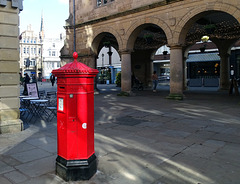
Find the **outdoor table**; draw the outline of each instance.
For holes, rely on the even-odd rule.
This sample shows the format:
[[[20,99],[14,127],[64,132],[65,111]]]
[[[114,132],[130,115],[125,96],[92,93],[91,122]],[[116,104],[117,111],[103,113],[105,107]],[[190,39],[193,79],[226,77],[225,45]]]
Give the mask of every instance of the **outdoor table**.
[[[21,103],[20,105],[22,109],[27,109],[27,114],[28,112],[26,119],[28,119],[28,118],[31,114],[31,117],[29,121],[31,121],[32,118],[34,114],[33,108],[32,110],[30,101],[33,100],[35,100],[39,98],[37,97],[33,97],[23,96],[25,97],[20,96],[20,103]]]

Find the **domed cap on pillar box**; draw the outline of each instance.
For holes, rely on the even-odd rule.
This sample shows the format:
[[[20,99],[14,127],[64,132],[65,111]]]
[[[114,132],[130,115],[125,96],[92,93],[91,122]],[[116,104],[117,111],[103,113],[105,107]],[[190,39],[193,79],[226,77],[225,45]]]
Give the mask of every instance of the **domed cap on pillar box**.
[[[77,61],[78,56],[77,52],[74,52],[73,55],[74,61],[70,63],[68,63],[62,67],[58,69],[52,71],[52,72],[55,76],[64,75],[75,75],[73,74],[82,75],[92,75],[90,76],[94,77],[100,72],[96,69],[91,68],[86,65],[82,63]]]

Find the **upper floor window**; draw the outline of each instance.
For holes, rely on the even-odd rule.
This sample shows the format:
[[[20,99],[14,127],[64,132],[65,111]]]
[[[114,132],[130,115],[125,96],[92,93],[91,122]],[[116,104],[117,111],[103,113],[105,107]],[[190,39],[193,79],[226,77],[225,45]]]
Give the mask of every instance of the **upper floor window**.
[[[53,47],[55,47],[55,43],[53,43]]]
[[[97,0],[97,6],[101,6],[114,1],[115,0]]]
[[[56,55],[55,51],[52,51],[52,56],[56,56]]]

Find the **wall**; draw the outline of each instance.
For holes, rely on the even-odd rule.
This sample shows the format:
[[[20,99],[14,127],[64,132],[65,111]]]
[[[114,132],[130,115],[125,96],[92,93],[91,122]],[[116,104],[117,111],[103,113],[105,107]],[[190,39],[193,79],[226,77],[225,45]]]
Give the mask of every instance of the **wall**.
[[[19,95],[20,91],[19,84],[19,41],[18,37],[19,33],[18,25],[19,21],[18,12],[19,14],[19,9],[12,7],[12,1],[6,1],[6,5],[0,7],[0,133],[18,132],[22,130],[22,122],[19,118]]]

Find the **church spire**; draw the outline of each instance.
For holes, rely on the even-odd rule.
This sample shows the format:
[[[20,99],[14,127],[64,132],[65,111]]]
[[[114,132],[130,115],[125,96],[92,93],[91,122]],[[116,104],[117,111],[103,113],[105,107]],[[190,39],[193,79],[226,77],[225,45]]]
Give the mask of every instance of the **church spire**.
[[[42,10],[41,20],[41,24],[40,28],[39,37],[40,40],[44,40],[45,36],[44,31],[43,18],[43,12]]]

